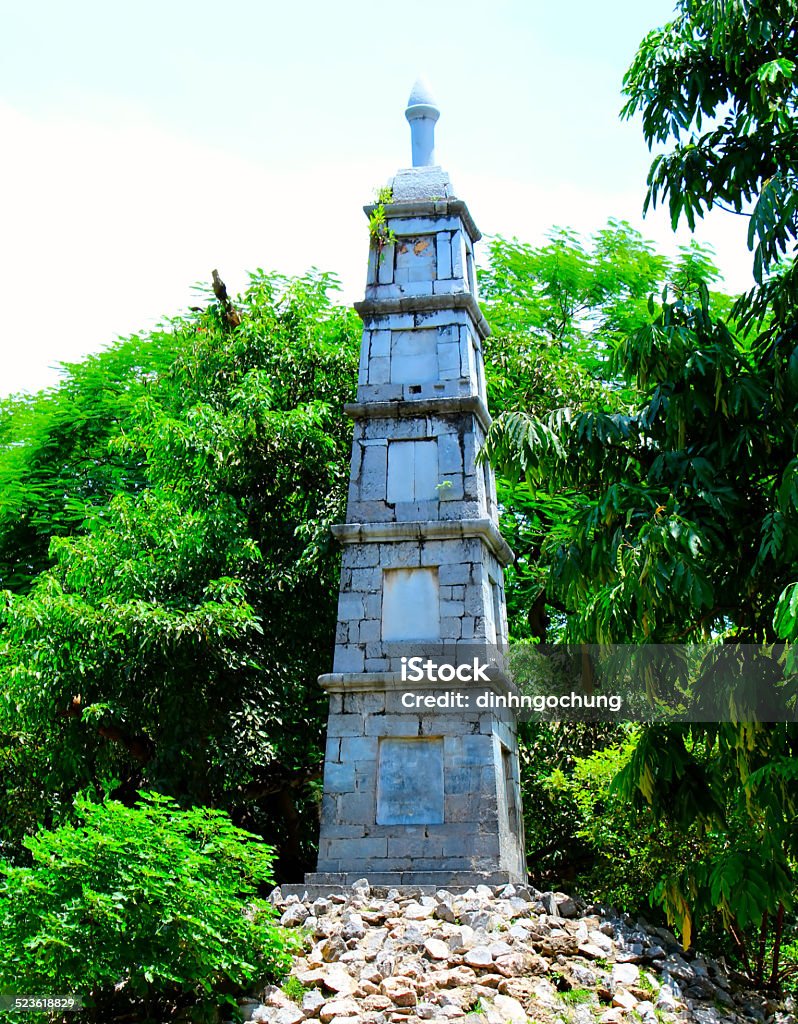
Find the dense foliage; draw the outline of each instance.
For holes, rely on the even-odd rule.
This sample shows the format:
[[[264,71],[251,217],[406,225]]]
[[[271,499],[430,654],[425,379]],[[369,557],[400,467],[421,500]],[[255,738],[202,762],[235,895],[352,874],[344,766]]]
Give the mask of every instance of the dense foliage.
[[[222,299],[68,368],[60,387],[0,403],[0,840],[5,857],[2,949],[30,983],[73,979],[86,913],[102,927],[109,960],[85,953],[83,985],[102,997],[113,975],[179,1002],[205,973],[219,992],[279,963],[267,920],[234,917],[232,900],[268,877],[268,857],[214,812],[194,810],[185,818],[163,797],[134,808],[141,787],[168,794],[184,807],[226,808],[236,822],[280,844],[279,877],[297,877],[312,866],[325,713],[316,675],[330,668],[339,564],[327,527],[343,515],[351,436],[341,409],[355,388],[359,322],[331,300],[332,278],[315,273],[294,281],[258,272],[236,305]],[[720,292],[710,254],[693,244],[670,262],[625,223],[613,221],[589,240],[558,228],[540,248],[495,238],[479,283],[493,334],[486,344],[486,378],[494,425],[485,451],[497,468],[503,532],[519,557],[506,576],[510,628],[515,640],[651,644],[701,642],[765,644],[798,640],[798,364],[796,152],[796,12],[787,0],[682,0],[673,23],[646,37],[626,77],[627,117],[640,112],[648,144],[665,148],[652,162],[647,203],[669,202],[674,223],[722,205],[748,217],[756,289],[736,302]],[[723,722],[657,727],[526,725],[521,732],[529,863],[542,882],[575,882],[585,893],[639,911],[650,896],[689,942],[712,939],[758,982],[777,982],[788,951],[796,947],[795,874],[798,857],[798,732],[793,722],[768,723],[750,707]],[[127,918],[151,930],[152,921],[132,913],[140,892],[161,886],[174,850],[183,850],[185,900],[197,896],[211,842],[231,860],[206,913],[175,905],[175,918],[203,933],[194,962],[168,946],[143,946],[124,964],[117,929]],[[41,922],[15,909],[21,890],[40,901]],[[222,950],[214,933],[226,919],[235,949]],[[145,837],[134,857],[123,834],[135,825]],[[158,889],[152,901],[164,908],[181,894]],[[79,859],[78,843],[90,844],[97,865]],[[95,804],[73,798],[83,792],[117,799]]]
[[[76,993],[85,1001],[85,1020],[107,1021],[110,1009],[143,1007],[148,1017],[161,1020],[177,1009],[208,1009],[229,1001],[247,985],[281,977],[290,965],[290,940],[274,923],[273,907],[256,896],[256,886],[272,881],[272,850],[233,825],[225,814],[202,807],[183,812],[168,798],[151,794],[131,808],[116,802],[76,801],[76,822],[25,840],[34,862],[30,868],[0,863],[0,993]]]
[[[730,308],[711,294],[712,272],[700,261],[649,305],[647,318],[612,338],[598,339],[591,358],[607,357],[601,403],[575,392],[549,408],[519,404],[499,418],[489,438],[489,455],[533,499],[542,491],[564,499],[538,527],[537,564],[548,606],[562,613],[555,625],[565,639],[609,643],[686,643],[692,641],[761,644],[798,637],[798,419],[798,335],[795,284],[795,13],[793,4],[685,2],[673,24],[646,37],[626,78],[627,114],[641,111],[647,141],[673,144],[651,164],[649,203],[668,195],[675,223],[683,213],[689,221],[721,202],[750,217],[755,277],[763,284]],[[697,924],[716,913],[729,930],[740,962],[755,980],[777,982],[784,931],[795,927],[794,901],[798,835],[798,735],[794,723],[768,724],[750,706],[729,708],[729,722],[642,728],[614,789],[675,835],[700,839],[689,848],[677,846],[660,868],[654,894],[689,944]]]
[[[130,799],[141,786],[157,788],[185,801],[229,808],[249,828],[282,834],[283,869],[298,873],[313,861],[307,847],[315,804],[308,786],[320,775],[323,718],[317,675],[328,668],[334,632],[338,556],[328,538],[328,524],[342,514],[351,436],[340,409],[354,387],[358,337],[353,314],[332,304],[329,277],[315,274],[292,282],[258,273],[240,304],[239,324],[232,330],[219,303],[170,323],[147,343],[135,338],[69,369],[65,383],[48,393],[6,402],[0,422],[0,476],[5,481],[0,518],[0,577],[9,589],[2,602],[0,732],[2,840],[13,845],[39,822],[54,824],[70,814],[73,794],[88,786]]]

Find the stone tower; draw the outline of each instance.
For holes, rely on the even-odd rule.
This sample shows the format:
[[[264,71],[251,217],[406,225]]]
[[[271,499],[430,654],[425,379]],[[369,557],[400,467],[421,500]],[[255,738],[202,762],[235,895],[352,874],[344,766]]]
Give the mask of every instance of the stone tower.
[[[477,653],[484,659],[507,641],[502,569],[513,555],[498,531],[495,484],[490,468],[475,461],[490,421],[486,405],[482,342],[490,332],[477,303],[473,247],[480,235],[463,201],[455,197],[448,177],[434,162],[434,127],[440,113],[422,80],[412,90],[406,114],[411,126],[413,167],[399,171],[390,184],[392,195],[384,210],[388,237],[371,241],[365,300],[355,306],[364,323],[357,402],[345,408],[355,425],[346,523],[334,528],[343,556],[333,673],[319,678],[330,698],[318,867],[307,883],[341,885],[366,876],[372,884],[456,886],[524,880],[525,873],[515,714],[485,698],[515,692],[500,670],[492,669],[490,685],[402,681],[402,658],[433,652],[443,661],[469,664]]]

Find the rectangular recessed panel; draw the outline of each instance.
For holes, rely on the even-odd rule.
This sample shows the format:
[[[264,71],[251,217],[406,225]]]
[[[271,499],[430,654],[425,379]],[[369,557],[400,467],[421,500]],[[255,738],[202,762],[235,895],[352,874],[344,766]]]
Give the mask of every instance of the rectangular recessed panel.
[[[387,501],[391,503],[415,500],[414,451],[415,442],[411,441],[388,442]]]
[[[439,737],[418,739],[384,738],[380,740],[377,800],[377,824],[443,824],[444,817],[443,739]]]
[[[382,618],[382,641],[416,641],[440,639],[440,610],[438,572],[437,568],[387,569],[383,573]]]
[[[439,496],[436,489],[438,482],[438,463],[437,442],[433,440],[413,441],[390,441],[388,447],[387,499],[389,503],[434,500]]]
[[[393,331],[391,346],[391,383],[414,384],[439,380],[439,374],[437,348],[437,330],[432,329]]]

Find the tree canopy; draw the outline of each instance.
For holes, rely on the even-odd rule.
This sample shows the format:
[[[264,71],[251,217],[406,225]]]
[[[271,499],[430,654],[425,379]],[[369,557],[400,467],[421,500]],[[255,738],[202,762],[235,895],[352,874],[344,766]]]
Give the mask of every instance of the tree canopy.
[[[328,537],[329,523],[342,515],[351,434],[340,408],[352,396],[357,364],[357,317],[332,302],[333,278],[315,273],[293,281],[258,273],[240,302],[240,324],[231,330],[220,303],[171,321],[148,340],[133,338],[68,370],[64,384],[41,395],[8,401],[4,409],[0,471],[6,483],[0,518],[0,577],[7,588],[2,607],[2,701],[0,708],[4,840],[14,843],[37,820],[51,824],[70,811],[73,793],[85,788],[131,796],[144,784],[182,799],[232,809],[240,821],[263,832],[280,827],[284,856],[296,872],[310,857],[301,818],[314,812],[310,789],[321,764],[323,714],[316,676],[327,668],[335,630],[338,555]]]

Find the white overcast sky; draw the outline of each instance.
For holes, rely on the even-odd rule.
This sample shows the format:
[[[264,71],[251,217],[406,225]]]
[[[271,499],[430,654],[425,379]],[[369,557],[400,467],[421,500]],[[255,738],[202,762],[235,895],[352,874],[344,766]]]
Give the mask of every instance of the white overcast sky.
[[[90,0],[0,0],[0,394],[41,388],[57,381],[56,366],[151,325],[195,301],[191,287],[217,267],[233,292],[245,286],[247,271],[259,267],[297,274],[313,265],[338,273],[348,302],[363,295],[368,235],[362,207],[397,169],[410,163],[409,129],[402,113],[416,75],[425,72],[441,107],[436,153],[485,234],[502,234],[538,244],[554,223],[592,232],[612,216],[629,220],[669,254],[690,236],[684,230],[674,242],[665,215],[641,217],[649,159],[639,123],[619,121],[621,79],[644,33],[671,18],[671,0],[576,0],[555,4],[547,0],[405,0],[391,4],[359,1],[274,3],[270,0],[138,0],[134,5]],[[696,232],[699,240],[713,244],[729,290],[750,286],[744,219],[718,212]]]

